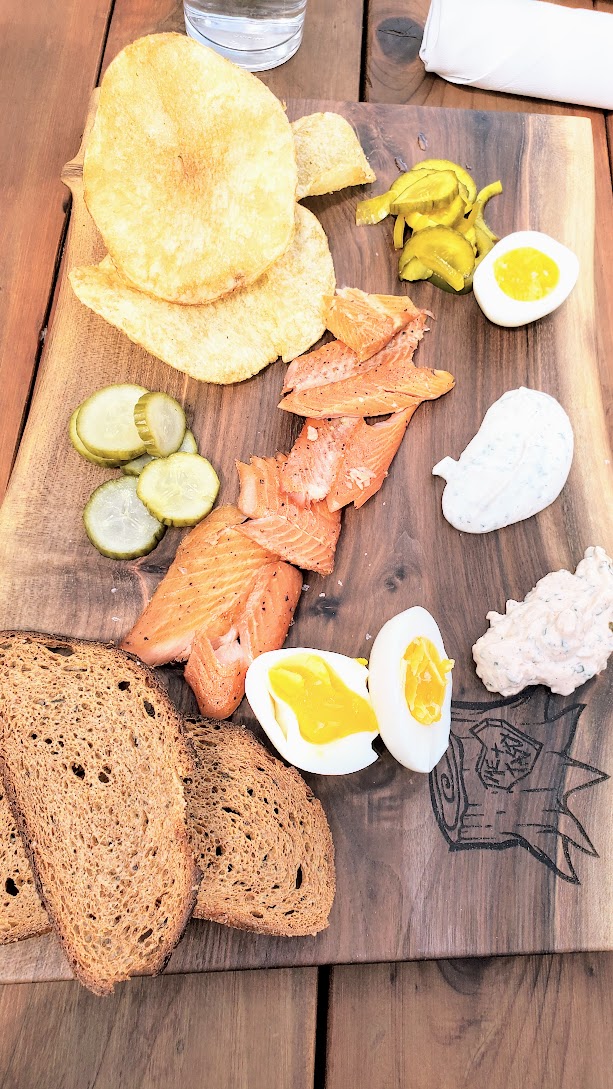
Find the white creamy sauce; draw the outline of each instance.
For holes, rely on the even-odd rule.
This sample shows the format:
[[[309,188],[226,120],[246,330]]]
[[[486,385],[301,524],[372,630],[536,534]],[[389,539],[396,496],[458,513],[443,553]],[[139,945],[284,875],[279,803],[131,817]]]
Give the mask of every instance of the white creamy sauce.
[[[555,693],[568,695],[605,668],[613,647],[613,562],[601,547],[588,547],[573,576],[567,569],[550,573],[539,581],[522,602],[506,601],[506,614],[487,613],[491,628],[472,647],[478,675],[490,691],[509,697],[532,685],[545,684]]]
[[[555,398],[542,392],[522,387],[507,392],[489,408],[477,433],[460,456],[459,462],[447,456],[433,468],[432,473],[447,480],[442,499],[444,517],[458,530],[471,533],[489,532],[530,517],[548,506],[557,498],[567,479],[573,457],[573,433],[569,418]]]

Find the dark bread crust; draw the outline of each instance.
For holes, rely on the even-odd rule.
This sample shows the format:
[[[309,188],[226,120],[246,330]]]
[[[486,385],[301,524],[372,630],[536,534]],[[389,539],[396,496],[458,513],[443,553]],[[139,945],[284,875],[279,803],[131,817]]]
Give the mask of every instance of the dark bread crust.
[[[187,832],[182,780],[193,775],[194,767],[190,747],[182,733],[182,721],[152,670],[124,652],[100,643],[32,632],[2,632],[0,636],[0,675],[5,657],[2,652],[8,649],[27,658],[33,649],[44,655],[52,642],[60,661],[64,650],[68,658],[75,654],[92,662],[92,672],[101,669],[117,678],[130,677],[117,684],[117,689],[124,687],[120,697],[110,693],[105,708],[110,720],[114,712],[121,732],[134,722],[141,733],[131,741],[138,750],[139,737],[149,755],[159,759],[157,770],[164,779],[166,794],[157,782],[155,795],[139,798],[136,779],[129,780],[134,793],[128,796],[128,805],[135,809],[140,804],[151,807],[152,819],[163,827],[164,842],[155,845],[153,858],[157,857],[157,849],[165,857],[171,888],[177,887],[166,919],[162,921],[163,931],[150,942],[154,932],[151,928],[133,942],[131,932],[126,936],[125,950],[109,941],[109,964],[102,963],[99,948],[88,947],[78,940],[84,921],[85,907],[78,901],[84,890],[75,890],[74,909],[63,900],[60,908],[53,881],[45,881],[49,876],[50,862],[37,838],[49,840],[49,831],[42,818],[31,810],[31,794],[40,773],[40,767],[32,760],[32,751],[20,755],[30,743],[9,718],[17,712],[6,694],[6,677],[0,681],[0,725],[3,731],[0,747],[0,770],[5,786],[7,797],[31,864],[38,892],[77,978],[97,994],[110,993],[115,983],[137,972],[156,974],[164,968],[191,915],[201,874],[195,863]],[[128,867],[119,877],[111,871],[107,876],[109,881],[116,880],[118,898],[112,910],[117,910],[123,923],[121,894],[133,893],[136,903],[145,890],[138,882],[152,880],[155,887],[163,875],[155,873],[155,866],[141,850],[143,843],[134,843],[131,858],[138,860],[132,868],[140,871],[136,878],[128,873]],[[34,724],[41,721],[41,733],[55,734],[59,723],[65,731],[66,753],[70,746],[72,724],[80,721],[79,710],[86,716],[92,712],[89,698],[73,703],[64,721],[60,712],[54,711],[55,720],[50,724],[46,711],[38,711],[28,700],[27,707],[29,737],[39,739]],[[108,806],[109,833],[121,840],[121,832],[110,828],[114,801],[96,785],[96,790],[84,795],[85,804],[93,806],[82,814],[81,826],[96,823],[96,833],[105,832]],[[63,807],[58,797],[55,812],[61,831],[70,815],[66,813],[66,804],[71,803],[72,778],[67,770],[66,803]],[[109,736],[101,737],[99,701],[89,748],[108,746]],[[57,737],[51,736],[45,739],[50,748],[40,748],[41,762],[55,748]],[[73,765],[71,771],[80,779],[86,780],[85,768]],[[145,717],[136,704],[145,691],[147,695]],[[77,862],[88,862],[87,850],[96,849],[85,845]],[[100,897],[100,915],[108,912],[109,904]],[[134,920],[137,929],[148,924],[135,915]],[[156,926],[155,911],[147,904],[144,909],[149,912]],[[108,783],[111,771],[109,766],[109,777],[103,769],[101,783]],[[41,667],[53,675],[53,662]],[[111,840],[104,860],[112,859]],[[158,887],[160,903],[167,890]],[[136,694],[134,701],[129,682],[134,682]],[[66,692],[70,693],[70,679],[65,677]],[[95,898],[96,893],[86,886],[85,891]],[[58,750],[52,754],[61,758],[65,753]],[[122,743],[122,736],[114,739],[116,746]],[[161,813],[152,814],[156,804]],[[167,751],[160,745],[163,736]],[[124,769],[119,767],[118,781]],[[75,884],[80,875],[75,872]],[[15,704],[14,688],[11,692]],[[145,815],[147,827],[150,819]],[[75,670],[82,674],[86,669]]]
[[[323,807],[294,767],[288,767],[268,751],[247,728],[227,723],[202,720],[187,723],[196,751],[197,778],[186,786],[190,835],[203,876],[193,916],[257,933],[289,937],[314,935],[326,927],[335,892],[334,845]]]

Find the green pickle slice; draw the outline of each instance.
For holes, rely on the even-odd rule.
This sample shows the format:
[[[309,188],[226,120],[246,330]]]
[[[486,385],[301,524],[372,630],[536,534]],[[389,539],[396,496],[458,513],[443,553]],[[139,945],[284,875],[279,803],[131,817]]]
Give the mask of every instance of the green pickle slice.
[[[175,399],[163,392],[147,392],[139,399],[134,407],[134,421],[140,437],[148,453],[155,457],[166,457],[180,449],[186,430],[186,420],[183,408]]]
[[[69,424],[69,435],[70,441],[73,447],[84,459],[93,464],[110,469],[116,468],[123,464],[120,461],[99,457],[91,452],[83,443],[79,437],[76,427],[76,421],[79,411],[79,407],[72,413]]]
[[[134,421],[134,407],[138,401],[148,391],[143,387],[132,384],[121,384],[103,388],[90,396],[79,408],[75,425],[78,436],[84,446],[93,454],[108,460],[121,461],[129,461],[145,452],[145,444],[139,434]]]
[[[144,467],[154,460],[152,455],[146,453],[127,463],[122,463],[122,472],[126,475],[139,477]],[[197,443],[192,432],[188,429],[185,433],[183,440],[179,448],[179,452],[198,453]]]
[[[145,466],[154,460],[153,456],[147,453],[146,453],[121,465],[122,473],[127,476],[138,477],[141,473]]]
[[[137,480],[133,477],[123,476],[103,483],[93,492],[83,512],[83,519],[86,532],[91,542],[101,554],[112,559],[133,559],[147,554],[153,550],[166,531],[166,526],[151,514],[137,496]]]
[[[179,452],[184,452],[197,454],[198,450],[197,443],[192,431],[188,429],[185,433],[183,440],[179,448]]]
[[[219,479],[210,462],[196,453],[176,452],[168,457],[151,461],[142,471],[137,483],[137,494],[153,516],[168,525],[180,527],[195,525],[211,511],[219,490]]]

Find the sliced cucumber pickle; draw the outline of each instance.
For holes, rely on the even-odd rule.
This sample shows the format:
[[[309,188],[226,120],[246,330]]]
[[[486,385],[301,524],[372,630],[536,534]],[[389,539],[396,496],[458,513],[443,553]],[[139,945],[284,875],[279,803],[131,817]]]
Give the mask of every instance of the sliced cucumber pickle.
[[[186,422],[184,410],[175,399],[163,392],[147,392],[139,399],[134,407],[134,420],[136,427],[148,453],[154,457],[163,458],[179,450],[186,431]]]
[[[106,387],[93,394],[80,406],[76,420],[76,430],[79,438],[85,447],[97,456],[110,460],[127,461],[137,457],[144,453],[146,448],[134,422],[134,406],[147,390],[143,387],[133,384],[124,384]]]
[[[148,554],[158,543],[166,531],[166,526],[152,515],[137,496],[137,480],[133,477],[123,476],[106,482],[98,487],[92,494],[83,512],[83,520],[87,534],[91,542],[101,554],[113,559],[131,559]]]
[[[177,452],[166,458],[153,460],[143,469],[137,483],[137,494],[152,515],[168,525],[180,527],[194,525],[203,519],[211,510],[219,490],[219,480],[211,464],[204,458],[197,454]]]
[[[139,477],[142,471],[154,458],[150,454],[146,453],[134,459],[122,464],[122,471],[126,476]]]
[[[191,430],[187,429],[185,433],[184,437],[178,452],[198,453],[198,449],[196,440]]]
[[[76,408],[70,419],[69,426],[69,435],[70,441],[73,447],[84,459],[93,464],[110,469],[119,467],[122,463],[118,461],[101,458],[94,454],[84,445],[79,437],[76,427],[76,419],[80,408]]]
[[[152,455],[146,453],[126,463],[122,463],[122,472],[126,475],[138,477],[145,466],[149,464],[154,459]],[[185,433],[184,437],[178,452],[198,453],[197,443],[192,432],[188,429]]]

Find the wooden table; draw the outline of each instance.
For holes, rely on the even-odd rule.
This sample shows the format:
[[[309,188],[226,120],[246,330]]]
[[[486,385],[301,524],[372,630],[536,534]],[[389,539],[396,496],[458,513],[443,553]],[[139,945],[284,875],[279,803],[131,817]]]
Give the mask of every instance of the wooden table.
[[[73,983],[14,985],[0,988],[0,1087],[169,1087],[280,1087],[409,1086],[416,1089],[513,1086],[604,1089],[611,1084],[610,1024],[613,954],[570,955],[317,969],[305,968],[135,980],[118,988],[114,996],[101,1002]],[[149,31],[182,28],[182,8],[172,0],[36,0],[22,8],[2,1],[0,137],[5,231],[0,267],[0,377],[2,425],[0,436],[0,492],[4,490],[24,424],[53,301],[69,206],[58,174],[78,145],[89,95],[109,61],[126,43]],[[310,0],[304,42],[295,59],[263,78],[279,97],[300,97],[571,114],[591,117],[594,137],[599,223],[595,267],[601,375],[609,412],[613,403],[613,300],[608,286],[613,265],[613,207],[607,137],[613,147],[613,122],[601,112],[459,88],[424,73],[418,52],[429,0],[369,0]],[[564,0],[568,6],[611,10],[611,4]]]

